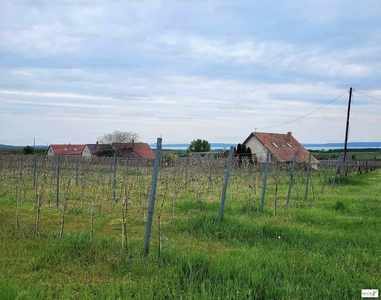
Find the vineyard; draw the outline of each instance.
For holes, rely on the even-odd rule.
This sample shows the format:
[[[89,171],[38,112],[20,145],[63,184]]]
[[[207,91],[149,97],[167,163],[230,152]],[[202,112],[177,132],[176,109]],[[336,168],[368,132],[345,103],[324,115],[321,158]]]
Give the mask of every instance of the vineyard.
[[[380,174],[377,163],[349,161],[343,168],[337,161],[323,161],[316,171],[307,165],[272,163],[267,166],[253,164],[249,160],[233,158],[230,166],[227,158],[195,156],[159,163],[153,223],[148,256],[143,255],[154,169],[152,161],[114,157],[85,160],[76,157],[16,156],[0,156],[0,220],[1,228],[0,297],[6,299],[65,299],[69,298],[78,299],[182,299],[305,299],[312,288],[317,298],[338,299],[358,298],[358,289],[380,287],[380,280],[377,274],[380,263],[379,237],[375,238],[373,228],[364,235],[362,230],[380,224],[374,211],[379,209]],[[335,260],[338,271],[328,266],[331,258]],[[368,194],[362,190],[364,183],[368,185]],[[348,236],[344,234],[346,230],[352,230]]]

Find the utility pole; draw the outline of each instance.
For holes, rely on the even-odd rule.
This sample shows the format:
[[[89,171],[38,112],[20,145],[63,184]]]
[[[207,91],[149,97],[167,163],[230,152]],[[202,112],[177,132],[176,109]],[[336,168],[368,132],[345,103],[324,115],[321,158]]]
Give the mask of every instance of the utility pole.
[[[352,87],[350,87],[349,94],[348,108],[347,112],[346,129],[345,138],[344,151],[343,164],[344,169],[345,167],[346,162],[347,148],[348,135],[349,127],[350,110],[352,95]]]

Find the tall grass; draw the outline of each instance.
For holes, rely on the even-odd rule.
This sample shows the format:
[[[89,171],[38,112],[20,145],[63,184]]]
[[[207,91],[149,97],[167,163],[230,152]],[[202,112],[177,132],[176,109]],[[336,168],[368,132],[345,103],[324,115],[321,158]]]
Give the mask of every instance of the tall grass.
[[[48,192],[42,193],[38,236],[35,230],[35,192],[29,187],[25,196],[12,190],[0,199],[0,299],[355,299],[360,298],[362,288],[380,288],[379,267],[381,263],[380,207],[381,171],[340,179],[335,188],[306,201],[297,196],[294,188],[289,206],[283,204],[289,181],[283,172],[279,178],[277,192],[279,196],[276,218],[273,213],[274,181],[269,177],[269,189],[264,215],[259,214],[260,174],[255,171],[244,174],[233,168],[222,223],[217,221],[224,168],[210,168],[204,177],[195,175],[201,170],[189,165],[187,172],[189,181],[185,190],[185,169],[176,170],[176,179],[172,168],[164,169],[158,184],[158,200],[160,211],[160,222],[152,232],[150,254],[146,260],[142,259],[145,225],[144,213],[147,209],[148,201],[147,183],[151,173],[142,168],[124,177],[119,173],[118,181],[123,188],[117,189],[117,199],[128,198],[128,213],[121,215],[122,203],[113,201],[99,175],[109,179],[110,166],[101,169],[101,174],[94,172],[86,179],[81,178],[78,185],[66,185],[65,233],[60,239],[60,227],[63,207],[56,208],[48,205],[51,196]],[[128,232],[128,253],[122,246],[123,228]],[[303,186],[304,176],[296,174],[296,182]],[[6,181],[2,181],[0,193],[9,187]],[[315,185],[319,184],[318,173],[311,178]],[[63,182],[68,182],[69,174],[62,173]],[[17,206],[19,226],[14,225]],[[92,209],[92,205],[102,204],[102,209]],[[249,188],[252,199],[248,202]],[[29,172],[23,172],[23,177],[27,177]]]

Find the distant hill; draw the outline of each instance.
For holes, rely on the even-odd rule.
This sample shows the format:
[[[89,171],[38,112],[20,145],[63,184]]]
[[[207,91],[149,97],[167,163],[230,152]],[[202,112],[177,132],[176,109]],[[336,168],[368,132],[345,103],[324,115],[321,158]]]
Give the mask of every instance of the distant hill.
[[[26,146],[18,146],[10,145],[0,144],[0,149],[12,149],[19,148],[23,148]],[[47,149],[48,147],[44,145],[36,145],[35,148],[38,149]],[[34,146],[32,145],[28,145],[32,147]]]
[[[348,148],[381,148],[381,142],[349,142],[347,145]],[[316,148],[320,147],[325,148],[337,149],[344,148],[344,143],[335,143],[315,144],[306,144],[302,143],[302,145],[306,148]]]

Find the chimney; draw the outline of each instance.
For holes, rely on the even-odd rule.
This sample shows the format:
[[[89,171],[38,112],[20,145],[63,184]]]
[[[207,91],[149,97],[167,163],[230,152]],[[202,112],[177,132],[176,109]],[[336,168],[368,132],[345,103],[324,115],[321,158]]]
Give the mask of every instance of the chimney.
[[[286,137],[287,141],[287,142],[291,143],[292,141],[292,132],[288,131],[290,132],[287,132],[287,139]]]
[[[134,150],[134,138],[132,141],[132,147]]]

